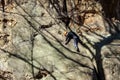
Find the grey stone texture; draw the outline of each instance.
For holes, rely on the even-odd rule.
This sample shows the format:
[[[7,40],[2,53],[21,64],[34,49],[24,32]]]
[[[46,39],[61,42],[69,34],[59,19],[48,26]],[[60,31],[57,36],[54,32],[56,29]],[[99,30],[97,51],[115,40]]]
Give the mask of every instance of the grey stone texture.
[[[55,9],[51,7],[47,0],[16,0],[8,4],[6,1],[7,6],[4,7],[6,7],[5,12],[2,12],[2,8],[0,8],[0,63],[0,80],[101,80],[97,78],[99,77],[102,80],[120,80],[120,49],[120,34],[112,35],[105,28],[109,26],[107,22],[103,20],[103,19],[100,15],[96,14],[92,17],[91,14],[86,14],[91,18],[86,19],[84,23],[85,26],[82,26],[81,31],[83,36],[79,35],[79,36],[83,44],[79,44],[80,52],[76,52],[76,50],[73,45],[73,40],[67,45],[65,45],[65,36],[62,34],[66,31],[64,23],[57,19],[58,14],[55,10]],[[99,26],[101,30],[90,31],[89,29],[86,33],[84,27],[88,25],[94,27],[91,29],[93,29]],[[37,74],[38,76],[42,75],[43,77],[39,79],[35,79]],[[51,25],[51,26],[47,28],[43,28],[40,26],[48,26]],[[72,30],[76,32],[76,28],[71,27]],[[101,9],[100,5],[96,5]],[[118,27],[120,23],[118,21]]]

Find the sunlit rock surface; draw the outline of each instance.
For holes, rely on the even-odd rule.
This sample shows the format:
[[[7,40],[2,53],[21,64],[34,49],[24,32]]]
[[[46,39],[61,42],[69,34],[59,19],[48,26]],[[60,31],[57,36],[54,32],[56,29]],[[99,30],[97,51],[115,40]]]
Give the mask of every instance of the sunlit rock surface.
[[[86,18],[84,21],[84,26],[79,27],[77,24],[74,28],[74,26],[70,26],[72,30],[76,32],[79,36],[83,44],[79,44],[80,52],[76,52],[76,50],[73,45],[73,40],[67,45],[65,45],[65,37],[63,33],[66,31],[64,23],[58,19],[57,18],[56,16],[58,15],[56,11],[51,6],[51,5],[44,1],[40,0],[24,0],[23,2],[20,0],[16,0],[10,3],[4,3],[8,5],[5,10],[7,12],[2,12],[2,8],[1,7],[0,16],[0,79],[5,80],[32,80],[36,79],[47,80],[101,80],[118,80],[120,79],[119,75],[120,75],[119,69],[120,71],[120,49],[119,51],[120,45],[120,36],[119,34],[115,35],[111,35],[108,31],[107,29],[109,25],[106,20],[105,22],[102,17],[96,13],[95,14],[91,13],[87,13],[84,15]],[[120,27],[119,21],[116,25]],[[75,24],[71,22],[72,25]],[[80,35],[79,33],[80,30]]]

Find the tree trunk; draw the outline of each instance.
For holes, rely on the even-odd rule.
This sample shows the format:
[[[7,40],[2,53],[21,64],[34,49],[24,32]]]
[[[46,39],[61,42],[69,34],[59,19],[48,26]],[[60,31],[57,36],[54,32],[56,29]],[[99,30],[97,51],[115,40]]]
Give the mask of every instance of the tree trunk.
[[[100,0],[100,2],[102,6],[105,13],[105,16],[108,18],[113,18],[113,17],[119,20],[120,20],[120,14],[119,16],[120,12],[120,9],[119,11],[120,7],[120,1],[118,0]]]

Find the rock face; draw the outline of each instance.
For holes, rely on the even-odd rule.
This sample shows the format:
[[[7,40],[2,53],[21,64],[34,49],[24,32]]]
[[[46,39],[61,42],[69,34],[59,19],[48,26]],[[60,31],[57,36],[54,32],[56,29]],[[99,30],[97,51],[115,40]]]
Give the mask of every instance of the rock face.
[[[120,71],[119,73],[120,67],[120,49],[119,51],[120,43],[120,37],[119,33],[110,34],[109,31],[113,31],[114,33],[114,27],[110,28],[109,27],[109,23],[101,17],[98,13],[94,13],[88,12],[84,14],[79,14],[81,15],[79,16],[84,15],[85,18],[82,26],[81,27],[76,24],[72,20],[70,23],[70,27],[80,38],[82,42],[83,43],[79,44],[80,52],[76,52],[76,50],[73,45],[73,41],[71,40],[69,44],[65,46],[65,37],[63,34],[65,30],[66,32],[65,24],[59,19],[56,17],[59,15],[54,7],[54,6],[58,6],[56,2],[55,5],[48,4],[48,0],[16,0],[12,1],[8,0],[5,0],[4,12],[1,7],[0,15],[0,79],[3,80],[33,80],[37,79],[46,80],[120,80]],[[120,22],[118,21],[117,21],[112,24],[116,25],[119,29],[120,26]],[[77,21],[77,17],[75,17],[76,19]]]

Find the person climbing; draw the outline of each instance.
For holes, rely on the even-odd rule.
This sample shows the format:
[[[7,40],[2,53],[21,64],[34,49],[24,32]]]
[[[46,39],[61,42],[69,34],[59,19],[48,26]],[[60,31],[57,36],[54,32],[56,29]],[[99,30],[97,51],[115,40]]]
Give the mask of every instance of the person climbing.
[[[71,40],[72,38],[74,41],[74,46],[77,50],[77,52],[80,52],[78,45],[79,41],[80,43],[80,38],[79,37],[75,32],[71,31],[70,32],[66,32],[63,34],[67,37],[66,38],[65,42],[66,40],[65,45],[67,45]]]

